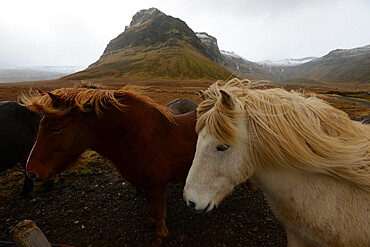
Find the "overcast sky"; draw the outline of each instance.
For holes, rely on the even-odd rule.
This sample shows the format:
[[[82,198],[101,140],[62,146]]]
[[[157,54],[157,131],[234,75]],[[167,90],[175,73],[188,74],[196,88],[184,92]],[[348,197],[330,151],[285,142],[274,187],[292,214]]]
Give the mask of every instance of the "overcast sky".
[[[308,56],[322,56],[337,48],[352,48],[370,44],[370,0],[146,0],[11,0],[1,1],[0,10],[0,68],[9,68],[19,66],[68,65],[87,66],[99,59],[110,40],[119,35],[130,22],[134,14],[140,10],[155,7],[168,15],[182,19],[194,32],[205,32],[217,38],[220,49],[234,52],[251,61],[274,60],[289,58],[300,58]]]

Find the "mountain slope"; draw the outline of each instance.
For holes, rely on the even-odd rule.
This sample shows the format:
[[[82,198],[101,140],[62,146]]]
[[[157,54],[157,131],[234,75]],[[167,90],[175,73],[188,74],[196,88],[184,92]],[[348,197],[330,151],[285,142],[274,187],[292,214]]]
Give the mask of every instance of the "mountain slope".
[[[226,69],[235,75],[239,77],[244,79],[259,80],[269,80],[273,81],[279,79],[279,74],[277,74],[268,67],[248,60],[232,52],[225,51],[221,50],[223,58],[223,64]]]
[[[184,22],[179,19],[168,16],[153,7],[152,9],[139,11],[124,32],[111,41],[98,61],[90,65],[86,70],[67,77],[67,79],[78,79],[108,77],[123,78],[127,77],[146,78],[196,79],[202,78],[211,79],[227,78],[229,74],[226,70],[212,61],[212,57],[199,39],[191,29]]]
[[[370,83],[370,45],[352,49],[337,49],[320,58],[315,58],[311,57],[302,59],[288,59],[280,61],[280,64],[266,61],[258,63],[251,62],[232,52],[221,51],[224,58],[223,63],[224,67],[234,74],[242,78],[269,80],[273,82],[277,82],[288,81],[293,82],[297,81],[301,82],[306,81],[312,84],[333,83],[345,82],[352,83]]]
[[[351,82],[370,83],[370,45],[353,49],[337,49],[320,58],[314,59],[307,63],[293,67],[289,67],[286,71],[286,77],[290,79],[298,77],[310,79],[323,82]]]

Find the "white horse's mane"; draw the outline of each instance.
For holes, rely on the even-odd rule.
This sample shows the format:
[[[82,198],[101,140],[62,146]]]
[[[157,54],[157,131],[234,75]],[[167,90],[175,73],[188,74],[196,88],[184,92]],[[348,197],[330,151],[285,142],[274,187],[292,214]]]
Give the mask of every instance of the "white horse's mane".
[[[268,89],[257,89],[259,85],[246,80],[233,79],[227,82],[218,81],[209,87],[204,93],[205,100],[198,106],[198,119],[196,128],[198,132],[205,127],[221,142],[231,144],[239,136],[240,128],[237,124],[238,116],[243,115],[246,119],[246,127],[247,139],[248,154],[256,165],[277,165],[283,167],[289,167],[315,173],[325,174],[352,183],[370,192],[370,126],[351,120],[346,113],[335,108],[315,96],[307,97],[297,92],[288,92],[280,88]],[[225,91],[231,98],[239,110],[229,109],[222,104],[220,90]]]

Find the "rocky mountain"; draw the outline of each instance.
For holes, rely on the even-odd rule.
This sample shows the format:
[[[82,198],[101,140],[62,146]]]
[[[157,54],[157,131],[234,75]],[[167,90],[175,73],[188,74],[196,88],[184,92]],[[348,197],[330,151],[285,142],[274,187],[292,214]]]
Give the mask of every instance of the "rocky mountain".
[[[226,70],[212,60],[214,56],[209,51],[193,31],[182,20],[167,15],[155,8],[146,10],[142,10],[135,14],[132,19],[130,25],[125,28],[125,31],[109,42],[103,54],[98,61],[92,64],[85,70],[67,77],[67,79],[78,79],[108,77],[123,78],[143,78],[198,79],[202,78],[211,79],[227,78],[230,74]]]
[[[130,25],[125,27],[125,31],[110,41],[99,60],[92,64],[85,70],[66,77],[68,79],[82,79],[107,77],[114,78],[165,79],[227,79],[232,74],[237,77],[255,80],[266,80],[274,82],[298,81],[313,84],[341,82],[358,83],[370,83],[370,45],[354,49],[341,50],[335,50],[320,58],[311,57],[300,59],[291,59],[279,61],[265,61],[258,63],[250,61],[232,52],[224,51],[219,49],[216,38],[204,32],[195,33],[182,20],[167,15],[155,8],[138,11],[133,17]]]

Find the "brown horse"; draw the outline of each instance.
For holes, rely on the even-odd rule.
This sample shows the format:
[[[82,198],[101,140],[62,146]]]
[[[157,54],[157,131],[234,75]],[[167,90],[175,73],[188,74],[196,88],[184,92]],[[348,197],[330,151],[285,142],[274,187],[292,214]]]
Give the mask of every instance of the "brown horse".
[[[27,169],[28,176],[32,179],[43,180],[52,178],[58,173],[70,167],[84,151],[89,148],[110,159],[123,177],[133,185],[144,190],[148,198],[150,211],[150,220],[155,223],[159,241],[168,234],[165,222],[166,209],[165,200],[168,182],[184,182],[194,156],[197,137],[195,130],[196,112],[194,111],[178,116],[173,115],[168,108],[151,102],[149,98],[136,93],[131,88],[125,88],[121,90],[110,90],[78,88],[65,88],[46,93],[41,91],[38,95],[21,98],[25,106],[35,111],[41,111],[44,115],[41,121],[37,139],[28,160]]]

